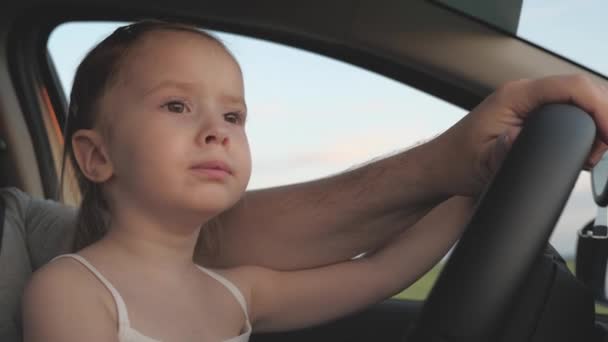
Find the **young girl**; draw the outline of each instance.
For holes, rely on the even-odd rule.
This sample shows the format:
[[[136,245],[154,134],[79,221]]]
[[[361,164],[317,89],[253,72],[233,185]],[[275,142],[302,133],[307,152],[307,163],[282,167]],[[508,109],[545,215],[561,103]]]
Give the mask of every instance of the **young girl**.
[[[235,59],[219,41],[194,27],[160,22],[141,22],[120,28],[94,48],[84,59],[77,70],[71,96],[66,150],[76,172],[83,199],[74,247],[75,253],[59,257],[34,274],[24,294],[24,338],[30,341],[247,341],[252,331],[288,330],[313,325],[350,313],[395,294],[410,284],[428,268],[413,258],[421,253],[433,253],[439,258],[457,236],[466,217],[452,217],[448,220],[427,217],[382,249],[365,257],[316,269],[288,272],[280,272],[255,266],[210,270],[197,265],[192,259],[202,225],[237,202],[245,190],[251,171],[250,153],[244,127],[247,115],[241,71]],[[430,246],[426,243],[437,230],[423,228],[432,225],[454,225],[452,238]],[[451,208],[449,212],[467,212]]]

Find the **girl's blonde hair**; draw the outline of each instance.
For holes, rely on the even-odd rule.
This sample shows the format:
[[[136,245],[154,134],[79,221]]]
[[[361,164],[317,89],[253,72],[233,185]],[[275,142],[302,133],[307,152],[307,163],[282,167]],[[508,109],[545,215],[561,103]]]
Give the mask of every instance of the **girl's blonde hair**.
[[[173,31],[190,32],[217,43],[231,55],[223,43],[215,37],[191,25],[154,20],[147,20],[120,27],[89,51],[78,67],[75,75],[71,93],[65,132],[65,144],[61,176],[62,182],[65,174],[66,159],[70,160],[81,195],[82,199],[76,222],[76,229],[72,244],[72,250],[77,251],[101,239],[107,232],[109,225],[109,217],[108,206],[103,194],[100,184],[91,181],[82,173],[77,163],[72,146],[72,138],[75,132],[82,129],[92,129],[98,118],[98,104],[104,93],[112,84],[124,63],[127,55],[143,37],[152,32],[159,31]],[[211,253],[210,248],[219,248],[219,223],[216,219],[207,223],[205,228],[201,232],[196,250],[205,249],[205,253]]]

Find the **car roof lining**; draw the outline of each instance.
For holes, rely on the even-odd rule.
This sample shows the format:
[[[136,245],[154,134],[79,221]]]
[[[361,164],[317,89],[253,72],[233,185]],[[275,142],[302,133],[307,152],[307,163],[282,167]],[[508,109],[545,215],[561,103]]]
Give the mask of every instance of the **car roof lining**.
[[[205,2],[196,0],[174,0],[168,3],[160,0],[133,0],[126,3],[121,0],[57,0],[53,2],[38,0],[22,0],[17,4],[3,7],[2,22],[5,27],[17,18],[31,25],[46,25],[53,20],[57,24],[63,21],[80,20],[135,20],[139,18],[166,16],[186,18],[210,28],[261,38],[302,48],[358,65],[392,78],[465,108],[471,108],[483,97],[508,80],[574,72],[584,73],[605,83],[604,78],[578,65],[448,8],[428,1],[380,0],[337,0],[333,1],[311,0],[304,3],[295,3],[278,0]],[[43,193],[34,150],[9,71],[7,56],[7,36],[0,36],[0,128],[0,134],[7,140],[19,179],[13,183],[30,193],[39,194]]]
[[[288,3],[280,0],[203,2],[196,0],[175,0],[168,4],[162,1],[132,0],[127,6],[119,0],[82,0],[59,12],[54,4],[54,10],[44,12],[46,17],[55,11],[59,20],[89,19],[104,20],[134,20],[147,17],[172,16],[186,18],[210,28],[248,35],[310,50],[365,67],[440,97],[468,109],[475,103],[467,103],[435,90],[437,80],[475,95],[477,101],[508,80],[577,72],[605,82],[604,77],[573,62],[488,25],[469,15],[462,14],[444,5],[424,0],[358,0],[335,0],[331,2],[311,0],[303,4]],[[414,70],[427,76],[411,79],[410,72],[400,73],[394,68],[385,68],[375,65],[381,62],[398,64],[404,70]],[[91,8],[96,8],[95,14],[91,14]],[[22,0],[26,3],[40,1]]]

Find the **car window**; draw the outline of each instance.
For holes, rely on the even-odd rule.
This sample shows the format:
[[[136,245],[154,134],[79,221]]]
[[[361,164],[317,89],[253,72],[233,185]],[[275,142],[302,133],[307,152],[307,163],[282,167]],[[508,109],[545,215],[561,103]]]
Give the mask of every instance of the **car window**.
[[[302,50],[262,40],[227,33],[210,31],[225,43],[240,63],[244,74],[248,115],[247,132],[250,140],[253,162],[253,171],[249,189],[254,189],[306,181],[334,174],[362,164],[371,159],[388,155],[429,139],[444,131],[462,117],[466,111],[406,85],[355,66]],[[48,48],[67,99],[76,67],[87,51],[123,23],[74,22],[61,25],[52,32],[48,42]],[[581,200],[588,191],[588,180],[584,175],[579,181],[552,240],[566,257],[573,257],[576,229],[592,216],[579,206],[587,207],[587,203]],[[395,298],[424,299],[433,283],[441,267],[441,263],[424,277]]]

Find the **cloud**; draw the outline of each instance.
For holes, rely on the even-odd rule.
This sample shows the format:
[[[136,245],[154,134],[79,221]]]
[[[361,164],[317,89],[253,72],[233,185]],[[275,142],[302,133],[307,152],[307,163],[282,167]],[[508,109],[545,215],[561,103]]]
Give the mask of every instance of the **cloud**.
[[[309,148],[291,148],[282,149],[280,153],[267,153],[261,156],[254,156],[253,173],[250,188],[256,188],[302,182],[335,174],[363,164],[373,159],[387,156],[406,149],[415,143],[424,140],[420,131],[410,125],[409,129],[394,128],[390,130],[349,135],[341,138],[326,146],[319,145],[313,150]]]
[[[309,166],[317,164],[322,165],[352,165],[365,162],[370,159],[405,149],[409,146],[421,141],[428,140],[428,135],[422,134],[415,129],[394,129],[389,131],[365,133],[342,137],[338,140],[327,146],[318,146],[313,150],[289,151],[281,154],[269,153],[262,156],[256,157],[255,166],[261,171],[271,170],[276,169],[277,165],[283,165],[289,168],[301,166]]]

